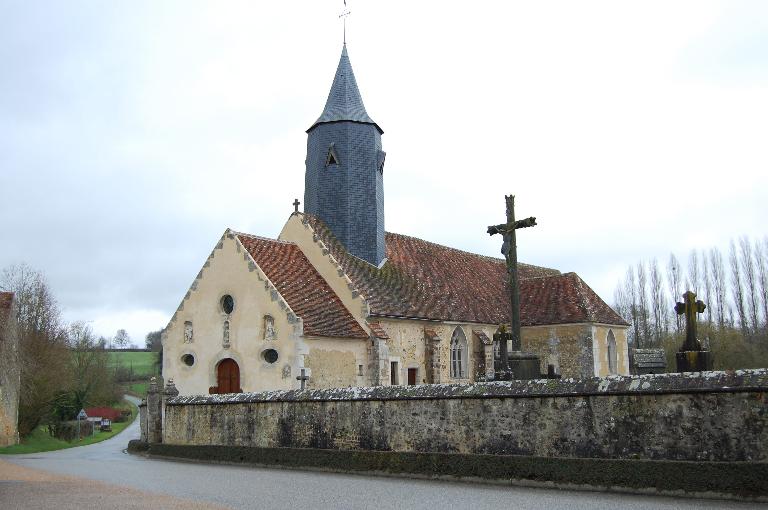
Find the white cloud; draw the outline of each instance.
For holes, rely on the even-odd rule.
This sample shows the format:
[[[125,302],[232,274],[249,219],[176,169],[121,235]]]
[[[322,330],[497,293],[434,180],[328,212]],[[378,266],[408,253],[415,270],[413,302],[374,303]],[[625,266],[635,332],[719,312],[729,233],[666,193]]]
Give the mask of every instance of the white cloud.
[[[629,264],[656,256],[664,262],[672,249],[684,258],[690,249],[725,245],[730,237],[765,235],[767,161],[768,75],[765,6],[758,2],[648,2],[636,5],[612,2],[490,2],[479,5],[455,2],[352,2],[347,35],[352,63],[369,113],[384,128],[386,228],[461,248],[498,256],[498,241],[485,235],[485,226],[503,218],[503,194],[517,194],[519,216],[537,215],[540,224],[520,237],[520,256],[523,261],[576,271],[610,302],[615,282]],[[302,197],[306,130],[322,110],[341,50],[337,3],[178,2],[72,3],[45,11],[19,3],[0,20],[0,58],[8,72],[0,76],[0,266],[22,259],[46,272],[70,318],[95,321],[105,332],[125,326],[136,339],[164,324],[226,226],[275,237],[290,211],[293,198]]]

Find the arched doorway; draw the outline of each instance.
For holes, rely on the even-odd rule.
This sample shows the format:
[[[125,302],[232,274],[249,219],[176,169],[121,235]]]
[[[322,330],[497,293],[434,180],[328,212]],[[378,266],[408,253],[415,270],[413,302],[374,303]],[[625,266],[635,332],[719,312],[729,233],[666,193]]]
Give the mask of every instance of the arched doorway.
[[[212,388],[211,389],[210,393],[217,393],[221,394],[228,393],[238,393],[242,392],[240,385],[240,378],[239,367],[236,361],[230,358],[222,359],[217,366],[217,386]]]

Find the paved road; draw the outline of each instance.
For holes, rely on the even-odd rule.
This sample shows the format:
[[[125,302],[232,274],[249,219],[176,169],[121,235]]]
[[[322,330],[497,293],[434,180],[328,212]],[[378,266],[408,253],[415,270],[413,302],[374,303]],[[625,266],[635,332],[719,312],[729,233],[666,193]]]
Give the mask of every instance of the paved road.
[[[427,509],[444,508],[483,509],[488,508],[543,509],[667,509],[766,508],[766,506],[725,501],[690,500],[616,494],[536,489],[438,481],[430,481],[205,464],[149,459],[124,453],[128,440],[139,436],[138,421],[121,434],[101,443],[54,452],[0,457],[0,507],[7,508],[3,501],[20,508],[50,508],[46,501],[66,501],[67,490],[72,496],[72,508],[113,506],[108,496],[118,494],[123,507],[140,508],[251,508],[300,509],[325,508]],[[3,464],[25,472],[9,477]],[[55,491],[55,499],[44,499],[43,490]],[[36,486],[24,480],[40,476],[40,483]]]

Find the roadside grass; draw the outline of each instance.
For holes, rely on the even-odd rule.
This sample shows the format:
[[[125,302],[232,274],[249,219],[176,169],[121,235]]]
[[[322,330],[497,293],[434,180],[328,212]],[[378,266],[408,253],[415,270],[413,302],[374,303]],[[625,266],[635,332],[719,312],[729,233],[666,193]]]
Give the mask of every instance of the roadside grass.
[[[149,384],[148,382],[138,382],[127,385],[127,392],[132,395],[136,396],[140,398],[144,398],[146,397]]]
[[[127,426],[131,424],[138,414],[138,410],[135,405],[127,401],[123,401],[117,408],[127,409],[131,409],[131,416],[129,420],[121,423],[112,423],[112,432],[106,432],[97,431],[94,435],[85,437],[79,441],[68,442],[49,436],[46,426],[39,426],[28,436],[22,439],[20,444],[6,447],[0,449],[0,454],[18,454],[35,453],[58,450],[91,444],[103,441],[110,438],[123,431]]]

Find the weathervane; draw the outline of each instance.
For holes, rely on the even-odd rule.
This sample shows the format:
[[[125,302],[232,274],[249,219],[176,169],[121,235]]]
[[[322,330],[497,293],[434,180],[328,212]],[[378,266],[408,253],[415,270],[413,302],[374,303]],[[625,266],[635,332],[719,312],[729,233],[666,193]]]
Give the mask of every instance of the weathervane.
[[[346,43],[346,17],[351,14],[351,11],[347,9],[347,4],[346,0],[344,0],[344,9],[340,15],[338,17],[342,19],[343,21],[343,41],[345,45]]]

